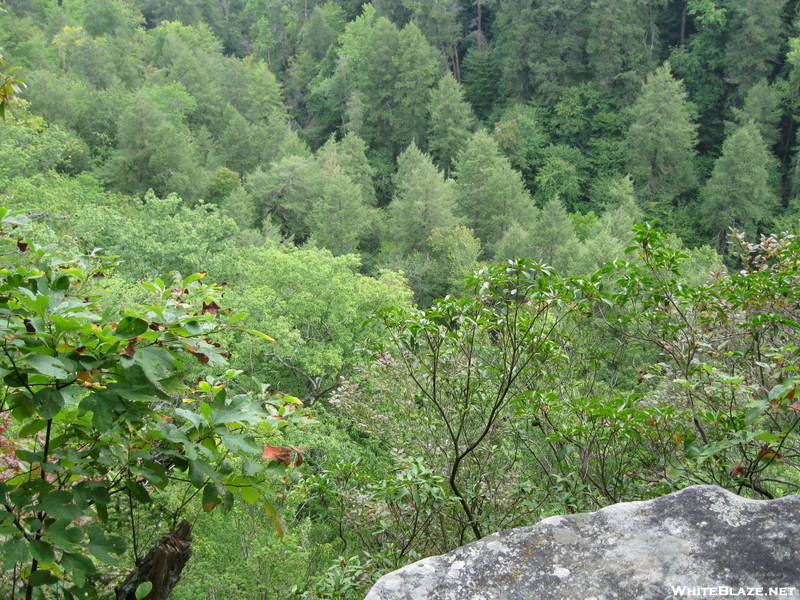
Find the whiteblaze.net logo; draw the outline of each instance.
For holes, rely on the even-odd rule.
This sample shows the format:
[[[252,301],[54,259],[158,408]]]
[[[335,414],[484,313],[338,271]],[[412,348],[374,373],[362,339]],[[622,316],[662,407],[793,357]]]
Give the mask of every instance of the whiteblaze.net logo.
[[[672,586],[672,592],[674,596],[689,597],[695,597],[746,596],[794,596],[800,598],[800,594],[797,588],[793,587],[730,587],[726,586],[710,587],[698,587]]]

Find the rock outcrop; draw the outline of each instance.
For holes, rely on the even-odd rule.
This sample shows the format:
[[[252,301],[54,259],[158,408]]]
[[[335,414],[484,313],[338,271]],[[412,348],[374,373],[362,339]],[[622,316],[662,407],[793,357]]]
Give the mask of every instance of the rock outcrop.
[[[800,495],[767,501],[745,499],[715,486],[695,486],[654,500],[616,504],[591,513],[548,518],[533,526],[497,533],[443,555],[425,559],[382,577],[364,600],[640,600],[685,597],[732,596],[762,596],[800,598]]]

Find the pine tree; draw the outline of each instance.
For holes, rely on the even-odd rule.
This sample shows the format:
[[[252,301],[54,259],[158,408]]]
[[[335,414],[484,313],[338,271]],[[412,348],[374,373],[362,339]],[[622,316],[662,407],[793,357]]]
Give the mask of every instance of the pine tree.
[[[750,121],[725,140],[722,149],[722,154],[715,164],[711,175],[703,191],[704,201],[702,209],[707,226],[715,236],[720,249],[724,249],[725,236],[731,227],[744,231],[753,236],[758,223],[775,207],[777,199],[769,184],[768,164],[771,156],[754,122]]]
[[[440,79],[438,87],[432,91],[429,106],[430,120],[428,134],[428,148],[439,166],[443,169],[446,175],[450,173],[457,153],[461,150],[470,136],[474,121],[474,116],[470,107],[464,100],[464,93],[461,86],[449,72]]]
[[[773,148],[780,138],[779,123],[782,117],[783,110],[781,104],[781,98],[779,92],[769,85],[766,79],[763,79],[750,88],[745,98],[744,104],[741,109],[731,108],[737,126],[743,126],[752,120],[757,126],[762,137],[769,148]],[[729,127],[728,133],[732,132]]]
[[[423,251],[434,229],[449,230],[459,224],[459,220],[453,215],[456,209],[454,182],[443,178],[442,174],[433,164],[430,157],[422,152],[412,143],[398,158],[398,171],[395,177],[396,192],[387,210],[386,232],[385,238],[400,254],[409,254],[415,251]]]
[[[623,143],[627,156],[628,169],[641,193],[649,197],[657,197],[668,200],[696,186],[696,177],[694,163],[697,126],[692,122],[692,113],[683,84],[672,76],[668,62],[649,76],[630,112],[632,122]]]
[[[523,184],[520,174],[512,169],[510,163],[500,152],[497,142],[486,131],[478,131],[473,136],[458,157],[454,173],[458,184],[457,198],[458,212],[464,219],[465,224],[472,229],[481,241],[485,251],[493,253],[494,247],[514,221],[524,227],[529,224],[533,213],[532,201]]]
[[[786,4],[784,0],[730,0],[729,36],[725,51],[725,73],[728,80],[736,86],[740,98],[744,96],[750,88],[762,78],[770,76],[774,70],[779,57],[784,29],[781,15]]]
[[[480,44],[469,48],[462,63],[462,83],[464,87],[466,100],[470,103],[479,119],[486,120],[490,115],[495,104],[503,99],[503,89],[500,84],[501,73],[496,55],[491,44]]]
[[[587,52],[589,63],[593,69],[595,82],[601,86],[614,90],[616,97],[620,100],[632,100],[646,74],[651,71],[658,48],[657,41],[658,37],[653,15],[652,0],[597,0],[592,2],[589,14],[589,37],[587,41]]]

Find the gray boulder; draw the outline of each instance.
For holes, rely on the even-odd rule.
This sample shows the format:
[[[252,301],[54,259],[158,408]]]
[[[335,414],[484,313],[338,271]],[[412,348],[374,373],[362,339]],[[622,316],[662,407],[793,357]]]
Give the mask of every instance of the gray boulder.
[[[722,596],[768,596],[800,599],[800,495],[767,501],[745,499],[716,486],[695,486],[654,500],[616,504],[592,513],[552,517],[530,527],[500,532],[441,556],[427,558],[380,578],[364,600],[630,600]]]

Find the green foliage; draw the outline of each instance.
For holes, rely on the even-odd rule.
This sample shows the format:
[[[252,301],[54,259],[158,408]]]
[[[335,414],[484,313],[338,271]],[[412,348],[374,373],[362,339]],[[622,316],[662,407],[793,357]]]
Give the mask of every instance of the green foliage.
[[[624,142],[628,157],[628,168],[637,186],[645,197],[660,196],[669,199],[694,187],[697,182],[694,163],[697,126],[693,122],[693,114],[681,82],[673,78],[669,64],[665,64],[649,76],[631,110],[632,121]]]
[[[458,157],[454,174],[457,182],[457,199],[459,214],[464,220],[464,224],[471,228],[480,240],[485,250],[493,248],[513,221],[523,224],[528,223],[532,214],[532,205],[530,197],[524,187],[519,173],[513,170],[507,159],[500,154],[497,142],[486,132],[478,131],[472,137],[467,145]]]
[[[469,138],[474,118],[471,107],[464,101],[464,93],[461,87],[449,72],[439,82],[438,87],[432,91],[429,108],[430,116],[430,123],[428,133],[428,144],[431,154],[447,175],[451,170],[458,150],[463,147]]]
[[[278,340],[275,344],[265,345],[245,337],[236,343],[240,350],[232,360],[234,365],[269,383],[275,388],[319,400],[338,385],[340,377],[360,361],[358,347],[376,335],[377,324],[363,326],[372,313],[383,306],[406,305],[410,293],[397,276],[387,272],[379,280],[357,274],[359,259],[352,255],[333,257],[328,250],[262,247],[233,250],[208,262],[214,277],[226,280],[235,292],[227,301],[235,308],[245,308],[249,314],[247,328],[268,331]]]
[[[395,195],[387,211],[385,239],[392,249],[403,254],[424,250],[427,241],[434,229],[450,229],[460,223],[454,215],[456,210],[455,197],[455,183],[451,180],[446,180],[432,162],[430,156],[423,154],[413,142],[398,158],[398,171],[395,176]]]
[[[713,231],[720,247],[722,247],[729,228],[735,228],[753,234],[758,223],[770,213],[777,199],[769,184],[768,165],[771,157],[754,121],[750,121],[731,135],[723,144],[722,155],[717,161],[703,192],[704,198],[703,213],[709,228]]]
[[[74,136],[54,125],[50,126],[40,117],[33,116],[23,110],[16,110],[12,118],[0,122],[0,180],[7,180],[17,177],[30,177],[36,174],[53,170],[76,173],[88,167],[85,147]]]
[[[185,482],[202,492],[203,510],[232,505],[235,491],[246,489],[249,500],[271,492],[264,485],[268,465],[256,459],[262,449],[258,442],[288,425],[306,420],[296,412],[300,400],[266,395],[227,394],[227,382],[237,374],[230,370],[223,379],[206,378],[191,388],[180,377],[190,359],[221,369],[226,365],[225,354],[208,338],[238,320],[214,301],[219,288],[201,284],[202,274],[175,280],[176,289],[159,280],[147,286],[159,302],[139,314],[130,312],[116,322],[111,322],[93,296],[92,280],[103,275],[106,267],[93,257],[59,255],[12,230],[25,224],[25,216],[3,210],[4,278],[0,308],[5,314],[2,369],[6,385],[0,409],[3,413],[2,442],[5,473],[0,489],[4,504],[2,553],[5,595],[16,596],[16,588],[51,587],[67,598],[100,597],[100,563],[114,566],[125,549],[125,540],[104,533],[112,497],[120,493],[147,505],[173,481]],[[247,459],[252,466],[242,475],[218,471],[216,467],[229,453]]]
[[[191,135],[187,128],[181,124],[173,122],[169,117],[146,92],[140,92],[131,106],[121,115],[119,124],[118,149],[104,167],[106,179],[111,185],[120,191],[133,194],[151,189],[159,196],[175,193],[189,200],[197,200],[205,186],[197,155],[191,143]]]

